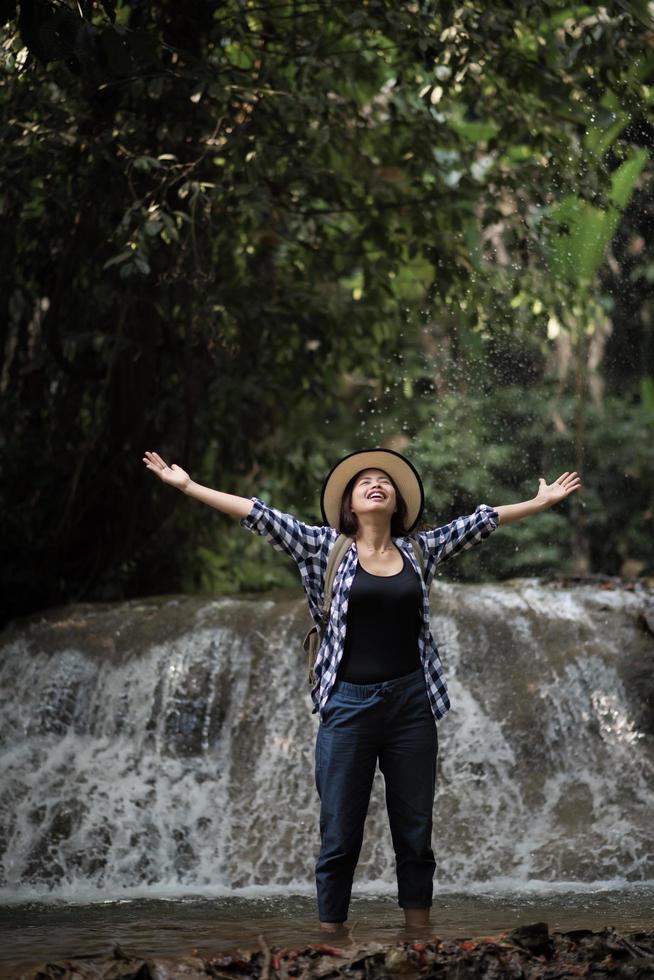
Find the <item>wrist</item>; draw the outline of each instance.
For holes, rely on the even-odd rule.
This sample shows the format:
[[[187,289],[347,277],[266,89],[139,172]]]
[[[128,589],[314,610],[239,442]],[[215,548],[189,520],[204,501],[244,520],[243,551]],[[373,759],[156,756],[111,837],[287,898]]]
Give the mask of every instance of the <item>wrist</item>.
[[[185,485],[180,488],[185,495],[189,495],[192,489],[195,485],[194,481],[189,478]]]
[[[537,496],[531,499],[534,506],[536,512],[541,512],[547,510],[551,506],[551,502]]]

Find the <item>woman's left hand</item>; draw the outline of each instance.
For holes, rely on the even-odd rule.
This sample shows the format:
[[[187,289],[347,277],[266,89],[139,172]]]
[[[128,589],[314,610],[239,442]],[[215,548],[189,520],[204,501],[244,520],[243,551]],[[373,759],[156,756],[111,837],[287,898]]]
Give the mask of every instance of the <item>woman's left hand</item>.
[[[544,510],[554,505],[581,488],[581,480],[576,472],[565,472],[555,481],[551,484],[547,484],[544,478],[539,478],[539,488],[535,500],[542,504]]]

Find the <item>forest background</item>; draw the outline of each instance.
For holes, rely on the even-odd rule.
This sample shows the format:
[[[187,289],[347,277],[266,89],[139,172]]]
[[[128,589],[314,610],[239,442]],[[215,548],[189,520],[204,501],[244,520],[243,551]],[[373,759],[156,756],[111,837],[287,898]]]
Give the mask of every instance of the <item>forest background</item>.
[[[380,444],[406,452],[424,475],[428,503],[424,524],[442,524],[484,502],[497,505],[534,496],[539,475],[550,482],[566,469],[582,473],[584,492],[551,511],[504,529],[490,546],[443,567],[443,575],[464,580],[562,574],[644,577],[654,575],[654,126],[654,8],[648,2],[608,2],[600,6],[553,2],[384,2],[380,0],[192,0],[146,3],[141,0],[0,0],[0,214],[2,533],[0,618],[70,601],[104,600],[171,592],[230,593],[296,585],[295,568],[235,522],[156,482],[140,461],[147,448],[188,469],[195,480],[230,492],[257,496],[310,522],[320,522],[319,489],[329,467],[348,451]]]

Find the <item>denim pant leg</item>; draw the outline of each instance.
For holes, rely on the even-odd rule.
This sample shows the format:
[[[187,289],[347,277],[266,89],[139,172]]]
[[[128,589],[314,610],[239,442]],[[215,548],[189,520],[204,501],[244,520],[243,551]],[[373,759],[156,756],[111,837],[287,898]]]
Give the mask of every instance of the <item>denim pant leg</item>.
[[[429,704],[424,678],[419,677],[408,687],[395,689],[387,699],[387,709],[385,735],[379,754],[380,769],[384,775],[386,801],[393,844],[395,852],[398,887],[398,905],[403,908],[425,908],[432,905],[433,885],[435,862],[431,844],[438,744],[436,723]]]
[[[321,803],[320,812],[321,847],[315,870],[318,901],[319,920],[325,922],[344,922],[347,918],[354,874],[361,850],[364,828],[377,761],[381,705],[374,693],[364,697],[354,695],[346,696],[335,690],[323,712],[316,740],[315,774],[316,784]]]

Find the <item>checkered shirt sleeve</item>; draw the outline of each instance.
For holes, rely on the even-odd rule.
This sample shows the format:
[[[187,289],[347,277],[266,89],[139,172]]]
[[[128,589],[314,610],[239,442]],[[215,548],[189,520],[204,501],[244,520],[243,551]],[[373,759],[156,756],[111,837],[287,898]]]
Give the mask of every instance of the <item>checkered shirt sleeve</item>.
[[[471,515],[459,517],[446,525],[424,531],[414,533],[426,557],[428,566],[426,577],[429,583],[437,565],[478,544],[499,526],[499,516],[495,509],[485,504],[480,504]]]
[[[249,514],[240,521],[240,525],[265,537],[276,550],[284,551],[300,564],[319,557],[325,543],[327,534],[333,530],[326,526],[313,526],[304,523],[292,515],[280,511],[267,505],[257,497],[253,497],[253,507]]]
[[[316,526],[305,524],[294,516],[270,507],[257,497],[253,497],[253,506],[249,514],[239,522],[242,526],[265,537],[276,550],[283,551],[295,560],[307,598],[310,612],[314,622],[318,624],[321,619],[325,576],[330,549],[338,534],[336,530],[328,526]]]

